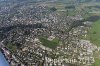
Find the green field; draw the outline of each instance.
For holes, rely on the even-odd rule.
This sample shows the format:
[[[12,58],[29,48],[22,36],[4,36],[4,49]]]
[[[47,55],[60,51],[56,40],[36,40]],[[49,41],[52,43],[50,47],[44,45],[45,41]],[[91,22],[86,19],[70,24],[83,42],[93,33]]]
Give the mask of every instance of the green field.
[[[16,46],[15,44],[9,42],[6,46],[11,52],[16,52],[17,47]]]
[[[89,32],[87,37],[91,42],[100,47],[100,20],[99,20],[95,22],[94,22],[92,27]]]
[[[96,58],[95,61],[95,63],[91,66],[100,66],[100,59]]]
[[[86,39],[89,40],[94,44],[99,47],[100,47],[100,20],[98,20],[94,22],[90,30],[89,31],[88,35],[87,35]],[[95,62],[92,66],[100,66],[100,52],[97,52],[97,51],[92,54],[94,54]]]
[[[96,52],[98,51],[94,52],[95,63],[91,66],[100,66],[100,52]]]
[[[54,49],[58,46],[59,42],[59,40],[55,38],[54,40],[50,41],[46,38],[45,37],[41,37],[40,40],[44,46],[48,47],[52,49]]]
[[[55,3],[51,3],[45,4],[50,8],[54,7],[58,10],[57,11],[56,10],[57,14],[61,15],[60,14],[62,15],[62,12],[69,15],[69,16],[73,16],[73,15],[77,14],[77,10],[72,8],[71,9],[67,8],[64,7],[69,6],[68,4],[60,3],[61,2],[57,2]]]
[[[93,19],[93,24],[90,30],[89,30],[86,38],[82,37],[82,39],[90,40],[92,43],[99,47],[100,47],[100,19],[98,20],[99,19],[94,19],[98,17],[95,17],[95,14],[97,16],[95,13],[94,17],[95,18],[88,19],[92,21]],[[98,53],[94,53],[95,63],[91,66],[100,66],[100,52],[96,52]],[[98,15],[99,17],[99,14]]]

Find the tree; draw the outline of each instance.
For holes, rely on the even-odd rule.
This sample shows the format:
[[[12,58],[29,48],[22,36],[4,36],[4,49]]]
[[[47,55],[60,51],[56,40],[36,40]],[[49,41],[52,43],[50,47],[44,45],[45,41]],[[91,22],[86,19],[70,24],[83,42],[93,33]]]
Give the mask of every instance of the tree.
[[[54,11],[58,10],[54,7],[50,8],[50,10],[54,12]]]
[[[73,5],[69,5],[71,6],[65,6],[65,9],[75,9],[75,6]]]

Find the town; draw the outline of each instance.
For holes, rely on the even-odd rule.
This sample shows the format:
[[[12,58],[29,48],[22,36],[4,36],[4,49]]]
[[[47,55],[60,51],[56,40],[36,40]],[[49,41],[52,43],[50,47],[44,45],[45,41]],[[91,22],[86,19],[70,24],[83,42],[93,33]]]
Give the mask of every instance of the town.
[[[11,66],[90,66],[96,62],[94,56],[94,52],[99,52],[100,54],[100,47],[99,47],[95,45],[90,41],[83,38],[86,38],[89,30],[90,30],[93,23],[93,22],[90,21],[85,19],[82,13],[81,15],[79,11],[77,15],[71,16],[69,14],[65,14],[65,12],[58,13],[56,7],[50,7],[46,4],[56,2],[56,0],[46,1],[41,0],[37,0],[37,2],[33,1],[36,3],[31,2],[31,0],[27,2],[28,1],[22,1],[22,2],[19,0],[17,3],[16,0],[13,3],[8,1],[8,3],[4,2],[1,4],[0,11],[0,49],[6,58],[10,65]],[[3,4],[6,4],[4,7]],[[66,13],[68,12],[67,10]]]

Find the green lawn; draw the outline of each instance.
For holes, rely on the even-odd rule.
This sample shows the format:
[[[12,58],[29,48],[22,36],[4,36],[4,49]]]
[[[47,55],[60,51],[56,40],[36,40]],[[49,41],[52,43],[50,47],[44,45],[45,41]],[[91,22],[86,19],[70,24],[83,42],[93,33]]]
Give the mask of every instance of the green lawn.
[[[59,40],[57,39],[52,40],[52,41],[47,40],[47,38],[43,37],[41,37],[40,40],[44,46],[48,47],[52,49],[54,49],[58,46],[59,42]]]

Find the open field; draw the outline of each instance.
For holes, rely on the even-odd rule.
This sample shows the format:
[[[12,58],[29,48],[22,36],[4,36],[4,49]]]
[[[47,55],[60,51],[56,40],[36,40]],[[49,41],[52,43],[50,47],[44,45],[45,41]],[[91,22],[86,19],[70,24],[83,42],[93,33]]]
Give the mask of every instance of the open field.
[[[45,37],[41,37],[40,40],[44,46],[48,47],[52,49],[54,49],[58,46],[59,42],[59,40],[55,38],[54,40],[50,41],[46,38]]]
[[[98,46],[100,47],[100,20],[99,20],[95,22],[94,22],[92,27],[89,31],[87,38],[88,39],[93,43]]]
[[[98,53],[97,51],[95,52],[94,53],[95,63],[91,66],[100,66],[100,50]]]
[[[91,66],[100,66],[100,59],[96,58],[95,59],[95,63]]]

